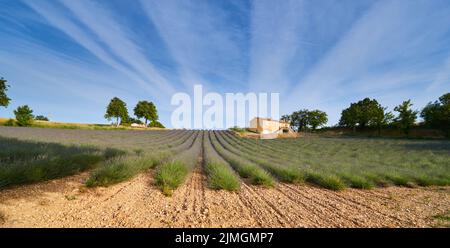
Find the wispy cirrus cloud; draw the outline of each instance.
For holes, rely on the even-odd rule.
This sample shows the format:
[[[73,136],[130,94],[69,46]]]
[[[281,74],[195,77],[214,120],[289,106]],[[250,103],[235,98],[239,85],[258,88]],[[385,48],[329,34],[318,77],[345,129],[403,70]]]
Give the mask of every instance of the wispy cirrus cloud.
[[[177,63],[180,79],[190,91],[194,84],[202,84],[207,88],[214,90],[231,88],[235,85],[245,86],[246,54],[245,42],[246,34],[239,25],[246,25],[235,18],[243,8],[230,2],[228,8],[233,7],[236,12],[232,15],[220,6],[215,5],[209,1],[177,1],[173,0],[163,1],[144,1],[140,1],[148,16],[156,27],[160,35],[166,43],[171,55]]]
[[[103,116],[104,106],[113,96],[119,95],[129,102],[134,100],[135,93],[130,91],[123,85],[116,85],[113,79],[124,81],[126,77],[103,66],[95,66],[73,57],[69,57],[55,52],[39,45],[33,43],[33,39],[29,41],[23,39],[9,38],[15,45],[6,51],[0,51],[0,64],[3,70],[8,72],[8,79],[12,85],[10,93],[13,100],[9,109],[13,109],[19,105],[28,104],[39,114],[44,114],[52,118],[56,117],[60,120],[71,121],[70,115],[86,113],[79,116],[80,121],[89,122],[94,122]]]
[[[295,1],[285,1],[281,4],[276,1],[252,1],[251,15],[250,62],[250,69],[248,82],[253,90],[272,91],[280,92],[284,97],[291,92],[301,78],[323,57],[349,28],[353,22],[359,18],[373,3],[372,1],[308,1],[299,0]]]
[[[26,1],[27,4],[46,19],[49,23],[62,31],[72,38],[103,62],[120,71],[128,76],[155,97],[159,95],[155,93],[154,85],[161,91],[169,95],[174,92],[172,85],[166,80],[144,56],[139,50],[138,46],[128,37],[126,32],[121,27],[105,9],[90,1],[60,1],[64,6],[72,12],[74,16],[70,15],[62,9],[57,7],[53,4],[43,1]],[[77,23],[81,22],[84,26]]]
[[[251,17],[250,57],[249,84],[251,90],[257,92],[261,91],[265,92],[269,91],[278,90],[278,92],[284,92],[289,84],[289,78],[288,65],[294,61],[297,52],[303,43],[309,43],[306,36],[302,37],[300,33],[302,16],[305,12],[303,1],[293,1],[289,0],[281,4],[274,1],[256,1],[252,2]],[[276,84],[276,89],[273,88]]]
[[[443,51],[444,43],[450,41],[448,34],[450,26],[441,23],[450,23],[449,6],[440,0],[432,3],[428,1],[380,1],[375,4],[358,20],[351,27],[325,56],[302,78],[297,83],[288,101],[291,110],[296,108],[291,102],[300,98],[304,107],[327,106],[327,110],[332,113],[332,122],[336,122],[341,109],[348,104],[343,101],[353,101],[366,96],[377,97],[383,104],[384,96],[394,91],[403,91],[403,95],[397,94],[397,104],[406,99],[414,97],[422,103],[418,96],[433,79],[438,71],[436,70],[450,53],[448,46]],[[412,90],[401,90],[410,86]],[[389,107],[393,106],[391,101]]]
[[[12,81],[11,93],[17,103],[50,104],[38,99],[40,94],[56,102],[57,106],[47,106],[57,117],[66,118],[65,107],[74,107],[75,101],[98,110],[93,118],[101,122],[105,103],[111,95],[123,96],[132,105],[140,99],[148,99],[157,102],[162,120],[167,124],[171,113],[170,97],[173,92],[184,91],[191,92],[194,84],[203,84],[205,91],[230,92],[280,92],[281,114],[302,108],[318,108],[328,112],[331,125],[338,121],[341,110],[351,102],[367,97],[377,98],[384,106],[392,107],[411,97],[417,109],[450,90],[450,3],[446,0],[349,0],[331,1],[327,0],[243,1],[170,0],[166,1],[76,0],[23,0],[19,1],[0,1],[0,66],[2,75]],[[67,95],[71,102],[65,104],[59,93]],[[79,110],[74,118],[85,119]]]

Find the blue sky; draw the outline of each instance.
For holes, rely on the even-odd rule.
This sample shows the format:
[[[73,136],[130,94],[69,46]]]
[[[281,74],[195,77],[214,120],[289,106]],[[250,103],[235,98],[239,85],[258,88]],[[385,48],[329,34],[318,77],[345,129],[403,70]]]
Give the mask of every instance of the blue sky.
[[[407,99],[412,99],[415,108],[420,109],[427,103],[450,91],[450,0],[389,0],[378,1],[360,0],[270,1],[218,0],[166,1],[82,0],[0,0],[0,75],[11,83],[9,94],[13,101],[7,109],[0,107],[0,117],[12,117],[12,112],[18,105],[29,104],[36,113],[49,116],[52,120],[73,122],[106,123],[103,117],[106,105],[112,97],[118,96],[127,102],[130,112],[139,99],[147,99],[156,102],[162,123],[170,127],[170,116],[174,106],[170,105],[171,96],[176,92],[192,92],[193,84],[202,84],[206,90],[220,92],[280,92],[281,115],[303,108],[323,109],[329,116],[329,125],[337,124],[341,110],[352,102],[367,97],[375,98],[390,109]]]

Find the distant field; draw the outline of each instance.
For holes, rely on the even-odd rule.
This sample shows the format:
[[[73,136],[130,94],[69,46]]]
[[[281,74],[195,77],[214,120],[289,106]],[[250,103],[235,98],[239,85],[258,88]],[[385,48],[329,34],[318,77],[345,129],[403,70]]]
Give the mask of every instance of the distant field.
[[[260,140],[238,138],[227,133],[222,133],[223,139],[235,147],[240,146],[239,151],[250,159],[258,157],[266,163],[273,164],[278,164],[289,167],[297,168],[303,172],[305,180],[328,188],[342,188],[346,187],[361,188],[370,188],[376,186],[392,185],[409,186],[420,185],[424,186],[431,185],[450,185],[450,141],[426,140],[391,139],[371,138],[330,138],[310,137],[294,139]]]
[[[160,128],[149,127],[144,129],[140,128],[133,128],[129,126],[122,126],[116,127],[111,125],[105,124],[95,124],[73,123],[60,122],[46,121],[40,121],[36,120],[32,123],[31,127],[48,128],[71,129],[75,129],[96,130],[158,130],[162,129]],[[6,118],[0,118],[0,126],[2,126],[10,119]]]
[[[166,130],[144,132],[127,130],[118,132],[107,130],[78,130],[0,127],[0,188],[18,184],[34,182],[65,176],[86,170],[90,170],[90,176],[86,183],[87,186],[106,186],[130,179],[140,173],[149,169],[155,169],[156,183],[168,196],[180,186],[199,163],[204,165],[209,187],[217,189],[238,190],[241,181],[272,188],[276,182],[299,184],[305,183],[335,190],[347,188],[368,188],[392,185],[409,186],[450,185],[450,142],[433,140],[378,139],[358,138],[322,138],[318,137],[274,140],[260,140],[240,138],[228,131],[200,131]]]

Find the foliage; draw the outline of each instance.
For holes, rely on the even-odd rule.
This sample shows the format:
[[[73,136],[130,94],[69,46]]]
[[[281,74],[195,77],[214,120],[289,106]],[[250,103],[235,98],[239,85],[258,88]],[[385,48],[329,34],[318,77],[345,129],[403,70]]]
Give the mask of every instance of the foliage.
[[[338,125],[342,126],[347,127],[355,129],[357,127],[363,129],[368,126],[376,127],[380,130],[382,126],[388,124],[392,119],[392,113],[385,112],[386,108],[382,107],[375,99],[366,98],[362,100],[355,103],[351,103],[349,108],[343,110],[341,114],[341,118]]]
[[[152,121],[149,125],[149,127],[164,128],[166,127],[161,123],[158,121]]]
[[[338,190],[343,187],[370,188],[377,185],[385,185],[394,184],[403,186],[420,185],[448,185],[450,181],[450,175],[446,165],[450,162],[450,157],[447,151],[450,147],[450,143],[446,141],[433,141],[427,140],[419,141],[399,139],[335,138],[306,138],[294,139],[260,140],[248,139],[235,136],[230,133],[229,137],[233,139],[223,139],[225,149],[231,150],[235,146],[236,155],[245,158],[253,158],[253,160],[265,161],[264,164],[272,164],[284,168],[290,168],[297,167],[305,176],[305,181],[312,183],[321,187]],[[262,163],[256,163],[264,168]]]
[[[122,120],[122,124],[127,124],[129,125],[134,123],[137,124],[142,124],[144,123],[140,120],[135,118],[129,117],[126,119]]]
[[[230,166],[216,151],[213,147],[210,136],[211,136],[212,132],[204,132],[204,144],[203,144],[205,164],[205,170],[208,177],[208,181],[210,188],[215,189],[224,189],[230,191],[234,191],[240,189],[240,184],[239,179]]]
[[[291,115],[282,115],[280,119],[282,121],[289,123],[291,122]]]
[[[297,111],[294,112],[290,115],[283,115],[281,118],[282,121],[290,122],[291,126],[297,130],[298,132],[307,128],[311,128],[314,130],[318,127],[325,125],[328,121],[328,118],[326,113],[322,111],[318,110],[310,110],[305,109]]]
[[[219,141],[222,140],[223,146],[231,152],[246,159],[251,162],[259,166],[269,172],[276,177],[281,181],[291,183],[302,183],[304,180],[304,175],[301,171],[296,168],[290,167],[281,167],[271,161],[267,161],[259,156],[259,151],[253,147],[251,148],[249,147],[244,149],[245,152],[242,151],[244,147],[237,143],[235,137],[226,133],[221,133],[218,134]]]
[[[223,140],[219,140],[215,135],[210,135],[211,141],[214,148],[220,156],[228,162],[232,168],[236,170],[239,175],[244,178],[248,178],[252,184],[261,185],[265,186],[270,187],[274,186],[275,182],[271,175],[252,162],[237,155],[231,152],[225,147],[225,143]]]
[[[163,165],[158,171],[155,177],[156,180],[156,184],[160,186],[164,194],[168,196],[171,196],[174,190],[180,186],[184,181],[186,177],[189,172],[186,166],[180,161],[174,161]]]
[[[8,83],[7,85],[7,79],[6,81],[3,77],[1,78],[0,79],[0,106],[7,107],[9,104],[11,99],[7,97],[6,93],[9,87]]]
[[[236,126],[229,128],[229,130],[240,133],[243,133],[247,131],[245,130],[247,129],[243,128],[237,126]]]
[[[32,115],[33,111],[26,105],[22,106],[19,106],[14,112],[17,122],[19,126],[27,126],[31,125],[34,118],[33,113]]]
[[[39,115],[35,117],[35,120],[44,121],[49,121],[49,118],[42,115]]]
[[[111,118],[116,118],[116,126],[118,127],[120,124],[121,120],[125,120],[128,119],[128,111],[126,107],[126,103],[120,99],[116,97],[114,97],[110,102],[107,108],[105,116],[106,119],[111,120]]]
[[[102,186],[106,186],[118,183],[129,179],[133,177],[139,173],[148,169],[153,168],[160,163],[160,158],[154,156],[144,155],[126,155],[118,157],[113,154],[112,158],[106,161],[92,173],[85,185],[89,187]]]
[[[134,114],[139,118],[144,118],[145,120],[145,124],[147,127],[147,123],[149,119],[152,123],[153,122],[158,120],[158,116],[157,112],[156,107],[153,102],[143,101],[139,101],[134,109]]]
[[[308,123],[307,122],[308,110],[304,109],[302,110],[296,111],[292,113],[290,118],[291,122],[291,126],[299,132],[299,131],[304,130],[307,126]]]
[[[450,135],[450,93],[446,93],[439,98],[439,101],[435,101],[434,103],[430,103],[421,111],[420,116],[425,120],[425,125],[430,127],[439,129],[445,132],[448,138]]]
[[[175,130],[110,132],[100,131],[15,128],[1,127],[0,136],[15,137],[32,141],[12,141],[0,137],[0,184],[6,187],[10,185],[35,182],[72,174],[91,169],[89,180],[85,183],[89,186],[106,186],[130,179],[148,169],[155,168],[155,176],[159,177],[159,185],[166,194],[171,194],[202,161],[208,180],[208,186],[217,189],[235,190],[239,183],[239,175],[247,183],[269,186],[274,186],[276,182],[275,178],[284,183],[309,183],[319,187],[335,190],[339,190],[345,187],[364,188],[393,185],[406,186],[450,185],[450,172],[447,167],[450,162],[450,142],[445,140],[433,140],[346,138],[322,138],[315,136],[292,139],[259,140],[240,137],[229,131],[216,131],[212,132]],[[202,134],[209,137],[201,141]]]
[[[201,150],[203,146],[203,136],[198,132],[197,132],[193,141],[188,149],[176,155],[172,160],[165,163],[161,164],[158,169],[155,177],[156,183],[161,189],[164,194],[171,197],[173,191],[181,185],[185,180],[187,176],[193,169],[198,163],[199,155],[201,154]]]
[[[16,123],[14,119],[10,119],[3,124],[5,126],[15,126]]]
[[[414,124],[417,118],[418,111],[415,111],[411,109],[412,105],[411,100],[406,100],[408,101],[405,101],[401,104],[395,107],[394,110],[395,111],[399,113],[398,117],[396,117],[394,121],[395,125],[399,127],[406,135],[408,135],[411,128]]]
[[[93,167],[99,162],[105,158],[99,149],[85,146],[64,145],[55,143],[50,143],[26,141],[15,139],[0,137],[0,188],[7,187],[20,184],[31,183],[47,180],[70,175]]]
[[[307,116],[308,118],[308,123],[314,131],[317,127],[324,125],[328,122],[327,114],[325,112],[318,110],[311,110],[313,111],[309,111]]]

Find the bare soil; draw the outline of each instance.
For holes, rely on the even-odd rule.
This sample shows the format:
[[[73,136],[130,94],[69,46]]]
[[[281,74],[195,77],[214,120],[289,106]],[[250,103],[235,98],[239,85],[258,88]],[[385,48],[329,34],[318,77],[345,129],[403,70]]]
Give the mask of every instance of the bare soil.
[[[173,197],[165,197],[154,184],[152,172],[142,174],[129,181],[106,188],[87,189],[82,185],[88,176],[87,173],[37,184],[18,187],[0,191],[0,227],[417,227],[448,226],[449,224],[432,216],[450,213],[450,187],[404,188],[394,187],[365,190],[348,189],[341,192],[336,192],[309,186],[280,184],[270,189],[243,184],[239,193],[207,189],[207,180],[199,165],[184,185],[174,192]]]

